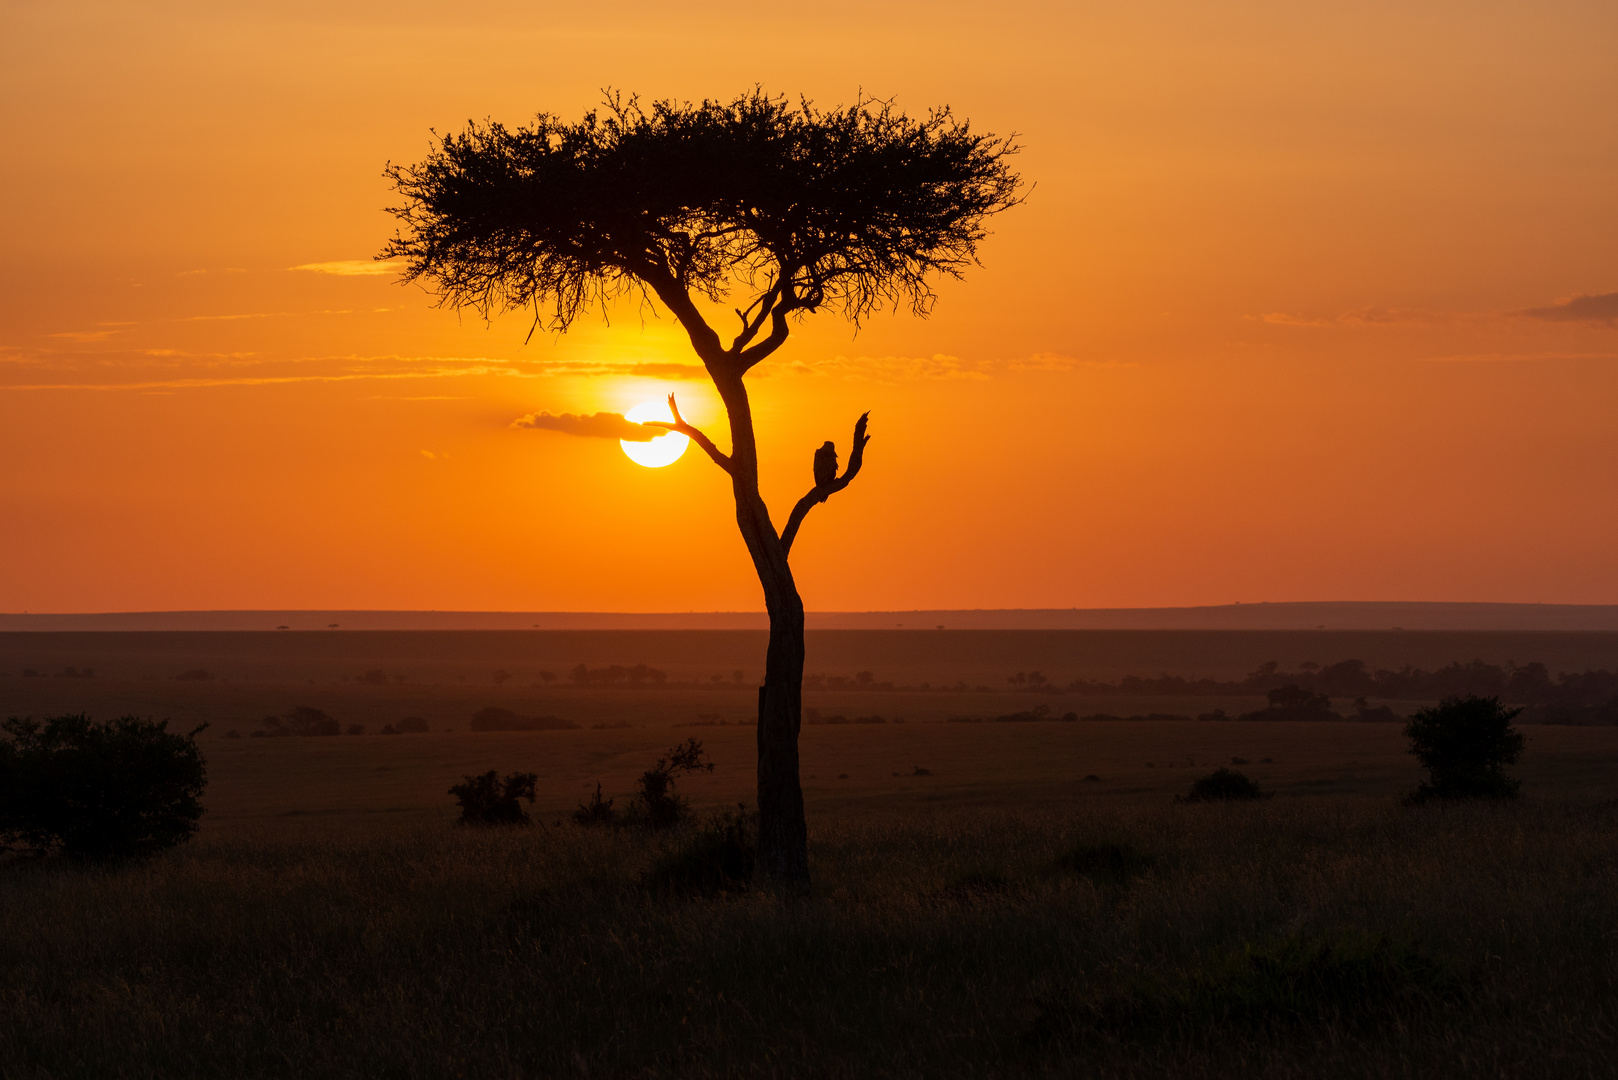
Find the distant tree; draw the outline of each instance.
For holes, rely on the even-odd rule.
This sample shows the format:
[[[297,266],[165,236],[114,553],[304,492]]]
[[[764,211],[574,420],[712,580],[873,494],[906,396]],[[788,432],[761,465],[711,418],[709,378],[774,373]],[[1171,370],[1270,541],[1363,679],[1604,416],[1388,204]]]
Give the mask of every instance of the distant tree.
[[[39,721],[11,718],[0,727],[0,845],[95,860],[145,856],[183,843],[196,832],[203,809],[199,800],[206,783],[205,763],[194,738],[206,725],[185,734],[167,731],[167,721],[152,721],[130,716],[99,723],[80,713]]]
[[[944,108],[916,121],[881,101],[863,100],[847,110],[825,111],[756,91],[730,102],[640,104],[614,96],[605,110],[571,124],[546,114],[518,131],[491,122],[445,137],[425,162],[386,170],[405,202],[392,210],[403,226],[382,255],[406,260],[405,280],[434,282],[442,304],[479,310],[547,309],[547,327],[563,332],[584,312],[625,294],[661,302],[682,325],[725,405],[732,443],[729,454],[681,417],[670,396],[673,421],[660,425],[689,436],[730,477],[738,524],[762,586],[771,627],[758,723],[758,872],[801,888],[808,883],[807,834],[798,769],[805,612],[787,557],[807,513],[855,479],[868,441],[865,415],[855,424],[847,464],[839,477],[823,446],[815,454],[814,484],[778,531],[760,494],[757,444],[744,376],[786,342],[793,321],[821,309],[838,310],[856,322],[891,303],[926,315],[938,277],[959,277],[975,260],[987,218],[1016,204],[1019,179],[1008,166],[1014,143],[974,132]],[[738,293],[738,331],[727,346],[701,307]]]
[[[1447,697],[1436,706],[1417,711],[1404,729],[1411,745],[1409,750],[1429,773],[1429,780],[1418,788],[1414,798],[1516,798],[1521,781],[1505,776],[1503,767],[1518,762],[1524,746],[1524,736],[1510,725],[1521,709],[1504,709],[1497,697]]]

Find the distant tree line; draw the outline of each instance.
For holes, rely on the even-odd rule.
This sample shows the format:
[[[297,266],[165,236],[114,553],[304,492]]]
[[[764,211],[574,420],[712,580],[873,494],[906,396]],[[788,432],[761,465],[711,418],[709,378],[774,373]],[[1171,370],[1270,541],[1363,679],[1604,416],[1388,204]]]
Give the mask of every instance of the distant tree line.
[[[1062,686],[1045,679],[1036,672],[1007,680],[1030,691],[1094,695],[1213,696],[1255,696],[1291,687],[1325,698],[1424,700],[1472,696],[1537,707],[1535,719],[1552,716],[1575,717],[1583,710],[1592,716],[1611,714],[1611,722],[1618,722],[1618,673],[1604,669],[1559,673],[1553,678],[1545,664],[1534,662],[1515,668],[1478,661],[1452,664],[1432,671],[1406,666],[1398,670],[1369,670],[1362,660],[1347,660],[1323,666],[1306,664],[1296,671],[1282,671],[1276,661],[1267,662],[1241,680],[1191,679],[1167,674],[1154,677],[1126,676],[1114,683],[1079,679]]]
[[[641,663],[628,667],[616,664],[594,669],[582,663],[575,666],[569,673],[569,679],[575,686],[583,688],[605,686],[662,686],[667,678],[666,672]]]

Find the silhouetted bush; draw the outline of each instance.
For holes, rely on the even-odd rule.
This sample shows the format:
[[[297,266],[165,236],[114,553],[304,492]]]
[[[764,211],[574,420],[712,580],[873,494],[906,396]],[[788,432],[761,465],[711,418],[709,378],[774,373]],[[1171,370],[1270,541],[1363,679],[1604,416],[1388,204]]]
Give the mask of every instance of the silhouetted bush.
[[[1294,685],[1287,685],[1267,691],[1267,708],[1241,715],[1240,720],[1283,721],[1313,721],[1342,719],[1330,709],[1330,701],[1328,697]]]
[[[619,816],[613,807],[614,799],[603,799],[601,785],[598,781],[594,794],[587,803],[581,803],[572,816],[576,823],[583,826],[610,825],[617,824]]]
[[[252,733],[254,737],[325,736],[340,735],[341,729],[339,722],[322,711],[308,706],[300,706],[281,716],[268,716],[259,722],[261,730]]]
[[[705,760],[701,742],[692,738],[666,752],[652,768],[643,773],[637,783],[638,789],[634,815],[642,823],[654,828],[666,828],[678,822],[685,816],[688,806],[687,801],[676,794],[675,788],[678,776],[713,770],[714,764]]]
[[[415,716],[402,718],[395,726],[398,733],[403,734],[428,733],[430,728],[425,718]]]
[[[1504,709],[1497,697],[1447,697],[1436,706],[1420,710],[1412,716],[1404,731],[1411,743],[1410,751],[1429,773],[1429,781],[1421,785],[1412,797],[1418,801],[1433,798],[1516,798],[1521,781],[1504,776],[1503,767],[1517,762],[1524,746],[1524,737],[1510,725],[1521,709]]]
[[[502,779],[494,769],[479,776],[463,776],[463,783],[452,786],[448,793],[455,797],[461,808],[459,824],[472,826],[523,825],[529,823],[529,817],[518,801],[523,799],[533,803],[537,773],[510,773]]]
[[[193,669],[181,673],[175,676],[176,681],[211,681],[214,677],[210,672],[204,669]]]
[[[355,723],[347,726],[344,733],[350,736],[361,736],[365,734],[365,729],[364,725]]]
[[[1189,802],[1251,800],[1267,797],[1257,784],[1241,773],[1227,768],[1222,768],[1194,782],[1189,793],[1182,801]]]
[[[745,891],[754,873],[756,844],[756,816],[739,806],[737,811],[716,816],[688,842],[653,865],[642,877],[643,886],[654,891],[704,895],[732,891]]]
[[[12,718],[0,725],[6,736],[0,740],[0,843],[42,854],[57,852],[89,860],[144,856],[184,843],[196,831],[203,809],[198,799],[206,784],[205,763],[194,739],[206,724],[184,735],[167,731],[167,723],[128,716],[100,724],[81,714],[36,721]]]
[[[470,730],[477,732],[559,730],[576,730],[580,725],[552,716],[523,717],[508,709],[491,706],[476,711],[470,722]]]

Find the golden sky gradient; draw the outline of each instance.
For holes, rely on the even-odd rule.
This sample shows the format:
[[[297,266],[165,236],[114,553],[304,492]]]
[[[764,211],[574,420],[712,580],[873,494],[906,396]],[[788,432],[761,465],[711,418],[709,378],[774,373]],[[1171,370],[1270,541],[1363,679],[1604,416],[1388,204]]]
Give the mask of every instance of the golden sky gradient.
[[[485,116],[519,125],[541,109],[575,119],[610,85],[651,97],[732,97],[756,84],[834,105],[867,91],[916,111],[947,102],[984,130],[1020,133],[1029,202],[994,221],[980,270],[944,288],[932,319],[882,315],[860,330],[822,313],[752,378],[767,498],[778,523],[809,485],[812,450],[871,409],[873,439],[859,480],[810,517],[793,556],[810,610],[1168,605],[1315,599],[1618,602],[1618,45],[1613,3],[1157,3],[623,4],[13,3],[0,7],[0,275],[0,611],[256,608],[754,610],[762,599],[734,522],[727,479],[698,452],[661,471],[634,466],[613,441],[510,427],[528,413],[622,411],[675,390],[687,415],[727,445],[718,404],[672,320],[626,306],[561,338],[442,310],[366,262],[392,232],[383,164],[424,157],[430,135]]]

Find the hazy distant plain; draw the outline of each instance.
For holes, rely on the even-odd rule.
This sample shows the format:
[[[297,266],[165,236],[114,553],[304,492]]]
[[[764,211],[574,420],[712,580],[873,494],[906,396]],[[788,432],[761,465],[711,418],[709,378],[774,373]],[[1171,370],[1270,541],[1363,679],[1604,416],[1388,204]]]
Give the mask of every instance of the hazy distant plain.
[[[120,633],[0,634],[0,714],[45,716],[68,712],[169,717],[181,728],[203,723],[210,773],[208,828],[251,819],[390,814],[448,817],[447,787],[465,773],[519,769],[540,774],[538,810],[566,814],[600,780],[607,794],[628,795],[639,772],[674,741],[698,736],[719,767],[687,785],[698,806],[715,807],[753,800],[753,717],[765,635],[752,631],[445,632]],[[1009,795],[1047,805],[1099,800],[1161,801],[1185,789],[1194,775],[1241,757],[1258,782],[1283,794],[1399,794],[1419,780],[1396,724],[1124,723],[948,724],[954,717],[993,717],[1047,705],[1055,715],[1239,712],[1263,705],[1262,699],[1032,694],[1014,689],[1007,676],[1036,669],[1056,683],[1161,674],[1238,678],[1270,659],[1289,670],[1306,661],[1364,660],[1371,668],[1438,667],[1455,661],[1544,662],[1554,671],[1618,666],[1618,634],[1513,632],[819,631],[809,633],[807,672],[850,678],[864,670],[896,689],[807,691],[804,706],[826,716],[882,716],[885,724],[804,726],[802,740],[804,783],[812,817],[837,817],[887,803],[908,807],[998,805]],[[1527,790],[1600,798],[1618,772],[1618,729],[1533,727],[1523,769]],[[261,718],[300,706],[322,709],[344,725],[365,725],[364,737],[250,739]],[[578,689],[567,681],[572,667],[643,664],[666,672],[663,687]],[[579,730],[472,734],[471,714],[489,705],[571,721]],[[406,716],[425,717],[430,734],[386,737],[377,733]],[[69,668],[95,670],[93,679],[60,677]],[[200,669],[213,678],[181,681],[175,676]],[[1420,703],[1393,702],[1402,714]],[[380,670],[385,684],[363,681]]]

